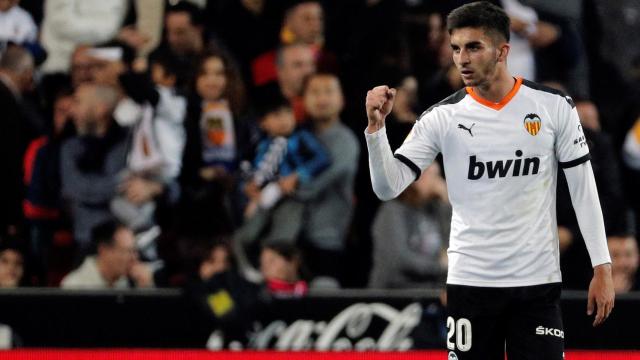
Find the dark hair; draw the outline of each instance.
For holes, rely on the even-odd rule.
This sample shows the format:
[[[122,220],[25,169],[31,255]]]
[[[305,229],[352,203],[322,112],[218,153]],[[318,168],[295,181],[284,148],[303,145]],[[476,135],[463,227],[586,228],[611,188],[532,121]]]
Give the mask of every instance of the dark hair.
[[[157,65],[161,67],[166,75],[176,77],[176,80],[183,71],[180,68],[180,66],[175,59],[175,58],[164,53],[162,53],[157,56],[153,57],[149,59],[150,66]]]
[[[236,116],[241,115],[244,111],[246,94],[245,93],[245,86],[238,66],[233,57],[226,50],[216,46],[209,46],[200,57],[200,58],[194,83],[194,88],[198,77],[204,73],[204,64],[211,58],[218,58],[222,61],[224,68],[226,80],[226,86],[223,93],[229,103],[232,113]]]
[[[486,1],[478,1],[461,6],[453,10],[447,17],[447,29],[450,35],[453,30],[467,27],[476,28],[481,28],[494,37],[497,35],[509,42],[510,38],[510,20],[507,14],[499,7]]]
[[[92,228],[91,233],[91,241],[96,253],[100,245],[104,245],[111,246],[115,244],[114,236],[117,231],[122,228],[126,228],[121,224],[114,220],[109,220]]]
[[[314,78],[323,77],[333,78],[337,80],[341,88],[342,86],[339,76],[337,74],[330,72],[316,72],[306,76],[303,81],[302,94],[304,95],[306,92],[309,84]]]
[[[262,121],[268,114],[272,113],[284,108],[292,109],[291,103],[283,95],[277,83],[271,82],[256,88],[253,101],[256,115],[257,115],[258,121]]]
[[[295,43],[286,44],[279,46],[276,51],[276,57],[275,59],[276,67],[279,68],[284,64],[284,53],[289,49],[298,47],[311,48],[311,45],[299,42],[293,42]]]
[[[165,13],[165,17],[172,13],[176,13],[183,12],[188,14],[190,18],[191,24],[195,26],[199,26],[203,25],[203,15],[201,10],[195,5],[186,1],[181,1],[176,4],[168,7],[167,6]]]
[[[300,250],[293,244],[289,242],[283,241],[275,241],[263,245],[263,249],[268,249],[273,251],[277,253],[288,261],[290,262],[296,260],[300,260],[301,256]]]
[[[26,251],[24,242],[15,236],[6,234],[3,234],[0,238],[0,252],[7,250],[12,250],[19,253],[24,256]]]

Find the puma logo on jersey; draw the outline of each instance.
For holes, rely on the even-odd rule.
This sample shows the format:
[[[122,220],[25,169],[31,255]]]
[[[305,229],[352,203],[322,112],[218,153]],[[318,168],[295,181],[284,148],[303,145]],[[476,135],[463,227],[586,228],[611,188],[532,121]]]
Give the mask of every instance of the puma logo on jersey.
[[[547,328],[542,326],[538,326],[536,329],[536,335],[551,336],[559,337],[560,338],[564,339],[564,333],[562,330],[551,328]]]
[[[468,131],[471,136],[473,137],[473,134],[471,130],[475,124],[474,122],[468,129],[466,126],[465,126],[461,124],[458,124],[458,128],[461,129]]]
[[[521,159],[523,152],[520,150],[515,151],[516,159],[501,160],[484,162],[478,161],[475,155],[469,157],[468,179],[473,180],[478,180],[482,178],[486,172],[488,178],[492,179],[497,177],[502,178],[506,177],[510,175],[515,177],[520,176],[534,175],[539,172],[540,160],[538,157],[534,157]]]

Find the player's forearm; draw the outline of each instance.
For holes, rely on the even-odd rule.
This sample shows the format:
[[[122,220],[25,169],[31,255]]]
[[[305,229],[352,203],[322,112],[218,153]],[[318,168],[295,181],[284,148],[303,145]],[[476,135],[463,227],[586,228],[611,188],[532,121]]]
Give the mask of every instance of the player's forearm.
[[[369,156],[369,163],[372,186],[375,193],[382,200],[388,200],[396,197],[414,181],[416,176],[414,172],[393,156],[386,134],[386,130],[384,127],[372,134],[365,132]]]
[[[602,212],[599,201],[595,180],[590,162],[585,163],[564,170],[566,177],[573,205],[581,232],[591,259],[592,266],[595,266],[611,262],[610,256],[607,248],[606,237]]]

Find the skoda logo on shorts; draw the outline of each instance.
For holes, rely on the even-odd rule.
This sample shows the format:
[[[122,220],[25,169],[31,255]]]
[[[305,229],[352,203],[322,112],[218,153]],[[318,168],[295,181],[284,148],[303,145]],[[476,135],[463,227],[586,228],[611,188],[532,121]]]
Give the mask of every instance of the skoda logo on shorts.
[[[534,113],[530,113],[525,116],[524,121],[524,126],[528,133],[533,136],[537,135],[541,127],[541,121],[540,117],[536,114]]]
[[[448,360],[458,360],[458,358],[456,354],[452,351],[450,351],[448,355]]]

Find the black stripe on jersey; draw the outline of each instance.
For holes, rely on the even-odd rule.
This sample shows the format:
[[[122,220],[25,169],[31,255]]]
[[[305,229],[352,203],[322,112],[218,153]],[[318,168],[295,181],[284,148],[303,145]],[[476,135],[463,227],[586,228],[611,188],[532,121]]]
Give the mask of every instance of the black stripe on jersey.
[[[466,88],[462,88],[444,99],[428,108],[426,111],[421,114],[417,121],[419,121],[424,115],[428,113],[435,108],[439,106],[444,105],[455,104],[461,101],[467,95]]]
[[[587,154],[577,159],[571,161],[565,162],[559,162],[560,167],[564,169],[574,167],[583,163],[590,160],[591,158],[590,153]]]
[[[572,108],[575,108],[575,104],[571,97],[559,90],[543,85],[524,79],[523,80],[522,84],[530,88],[541,91],[561,96],[562,97],[569,103]]]
[[[421,174],[421,171],[419,167],[413,162],[409,159],[403,155],[397,153],[393,155],[395,156],[394,157],[409,167],[416,175],[416,181],[418,180]]]

